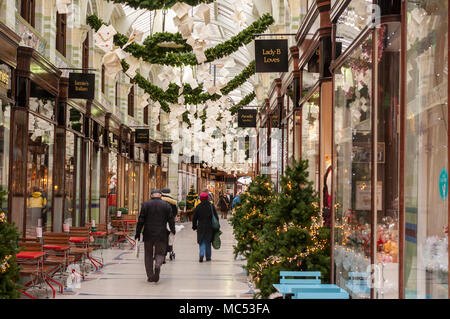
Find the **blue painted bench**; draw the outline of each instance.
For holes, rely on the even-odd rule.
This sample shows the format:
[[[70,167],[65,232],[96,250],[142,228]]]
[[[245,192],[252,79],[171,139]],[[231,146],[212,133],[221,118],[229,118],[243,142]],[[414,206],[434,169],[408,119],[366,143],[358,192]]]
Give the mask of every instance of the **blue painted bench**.
[[[322,284],[321,283],[320,277],[322,272],[301,271],[280,271],[281,280],[279,284],[272,284],[283,296],[285,299],[286,294],[292,294],[291,290],[293,287],[306,286],[314,286]],[[293,278],[287,278],[291,276]]]

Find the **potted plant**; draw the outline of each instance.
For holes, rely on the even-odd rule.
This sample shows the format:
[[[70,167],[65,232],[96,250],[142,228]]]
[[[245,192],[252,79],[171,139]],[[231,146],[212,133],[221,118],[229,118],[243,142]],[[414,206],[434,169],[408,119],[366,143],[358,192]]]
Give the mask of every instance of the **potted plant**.
[[[186,203],[184,201],[180,201],[178,204],[179,212],[179,216],[182,216],[180,217],[184,216],[185,212]]]

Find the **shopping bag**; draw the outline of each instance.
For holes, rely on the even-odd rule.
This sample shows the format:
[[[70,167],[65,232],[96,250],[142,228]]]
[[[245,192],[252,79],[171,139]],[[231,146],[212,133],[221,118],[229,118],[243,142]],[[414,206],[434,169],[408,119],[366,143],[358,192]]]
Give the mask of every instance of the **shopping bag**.
[[[214,233],[213,238],[212,244],[213,248],[217,250],[220,249],[221,245],[221,242],[220,235],[223,233],[219,230]]]
[[[220,228],[220,224],[213,211],[212,205],[209,207],[211,207],[212,217],[212,228],[214,232],[220,231],[219,230]]]

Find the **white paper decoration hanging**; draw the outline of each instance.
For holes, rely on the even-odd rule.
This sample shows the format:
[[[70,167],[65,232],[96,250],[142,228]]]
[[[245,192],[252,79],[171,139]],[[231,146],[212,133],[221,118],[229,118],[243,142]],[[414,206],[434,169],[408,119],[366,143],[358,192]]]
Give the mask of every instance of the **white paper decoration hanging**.
[[[112,51],[114,47],[113,42],[113,38],[114,36],[117,32],[112,25],[108,26],[104,25],[102,25],[94,35],[94,43],[106,53]]]

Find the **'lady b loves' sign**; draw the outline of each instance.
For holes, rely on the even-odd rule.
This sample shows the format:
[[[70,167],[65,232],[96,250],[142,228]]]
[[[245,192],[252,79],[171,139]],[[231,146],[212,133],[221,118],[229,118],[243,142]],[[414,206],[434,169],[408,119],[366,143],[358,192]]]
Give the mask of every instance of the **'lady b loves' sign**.
[[[288,72],[288,41],[285,39],[280,40],[274,39],[270,39],[268,40],[255,40],[255,65],[257,73],[270,72]]]

